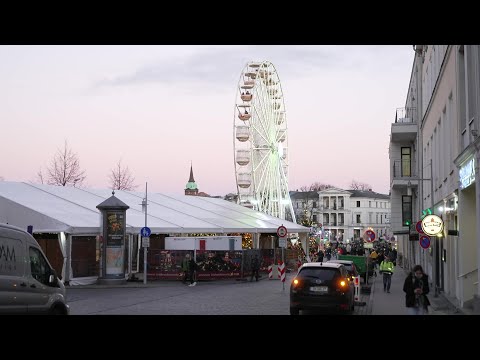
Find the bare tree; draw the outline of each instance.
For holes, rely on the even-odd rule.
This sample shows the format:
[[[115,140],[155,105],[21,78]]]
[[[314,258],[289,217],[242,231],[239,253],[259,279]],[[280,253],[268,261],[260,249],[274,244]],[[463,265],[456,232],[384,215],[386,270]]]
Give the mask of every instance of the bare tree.
[[[351,190],[371,191],[372,187],[370,184],[364,183],[354,180],[352,180],[350,187]]]
[[[301,190],[303,191],[292,194],[292,202],[296,203],[298,207],[295,208],[296,217],[297,223],[298,223],[304,226],[311,226],[315,222],[313,218],[317,210],[319,202],[319,197],[317,191],[309,191],[307,187],[302,187]]]
[[[322,182],[316,182],[308,186],[304,186],[300,187],[300,191],[306,192],[307,191],[321,191],[330,188],[334,187],[333,185],[321,183]]]
[[[325,184],[318,182],[314,182],[316,183],[311,184],[309,190],[312,191],[321,191],[329,188],[333,188],[334,186],[329,184]]]
[[[134,179],[129,170],[127,166],[122,168],[121,160],[116,164],[115,168],[111,170],[111,174],[109,176],[111,188],[117,190],[133,190],[139,185],[134,185]]]
[[[39,183],[44,184],[45,182],[43,174],[41,167],[37,173],[37,179]]]
[[[70,150],[67,142],[65,139],[64,148],[58,150],[51,162],[50,167],[47,168],[48,176],[47,182],[49,185],[72,186],[81,186],[86,178],[85,171],[80,169],[80,163],[77,155]],[[43,177],[40,171],[39,177],[43,182]]]

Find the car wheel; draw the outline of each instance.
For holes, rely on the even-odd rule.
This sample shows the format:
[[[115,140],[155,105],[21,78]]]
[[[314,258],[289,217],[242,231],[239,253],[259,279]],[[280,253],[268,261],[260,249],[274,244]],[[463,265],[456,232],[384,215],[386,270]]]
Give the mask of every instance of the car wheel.
[[[299,311],[301,311],[297,308],[294,308],[290,307],[290,315],[299,315]]]
[[[65,315],[65,313],[64,308],[63,310],[60,306],[57,306],[53,307],[50,311],[50,315]]]

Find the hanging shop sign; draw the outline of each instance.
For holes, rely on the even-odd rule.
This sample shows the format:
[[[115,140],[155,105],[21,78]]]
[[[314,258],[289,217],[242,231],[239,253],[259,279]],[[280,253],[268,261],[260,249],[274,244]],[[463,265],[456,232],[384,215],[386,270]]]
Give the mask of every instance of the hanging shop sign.
[[[443,221],[441,218],[436,215],[427,215],[422,221],[422,226],[423,232],[427,235],[433,236],[439,234],[443,229]]]

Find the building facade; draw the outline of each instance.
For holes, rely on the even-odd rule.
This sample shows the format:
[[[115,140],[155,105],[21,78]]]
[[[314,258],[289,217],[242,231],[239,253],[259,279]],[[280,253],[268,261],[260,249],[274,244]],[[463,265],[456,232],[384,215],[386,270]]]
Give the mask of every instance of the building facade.
[[[435,297],[441,293],[459,307],[480,310],[477,304],[480,295],[478,270],[480,255],[479,225],[480,221],[478,172],[479,142],[478,138],[480,97],[480,48],[476,45],[415,45],[412,54],[414,58],[405,108],[398,109],[391,131],[390,148],[390,166],[392,213],[392,228],[398,239],[399,251],[403,258],[403,266],[408,269],[415,264],[421,264],[430,276]],[[430,247],[418,241],[419,235],[414,226],[425,213],[431,213],[443,218],[444,230],[437,236],[430,238]]]
[[[343,241],[362,238],[367,229],[374,230],[377,238],[382,237],[389,238],[391,234],[390,227],[390,196],[371,191],[347,190],[336,188],[329,188],[321,191],[312,191],[291,193],[292,201],[298,222],[308,226],[313,226],[322,230],[322,236],[331,240]]]

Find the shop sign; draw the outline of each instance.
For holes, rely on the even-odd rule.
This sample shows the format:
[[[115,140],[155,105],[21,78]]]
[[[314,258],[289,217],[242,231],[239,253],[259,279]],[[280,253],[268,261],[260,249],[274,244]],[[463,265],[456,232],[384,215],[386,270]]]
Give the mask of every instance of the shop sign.
[[[464,189],[470,185],[474,182],[475,182],[475,158],[472,158],[460,168],[459,172],[460,186],[461,189]]]
[[[433,236],[436,235],[442,231],[443,227],[443,220],[439,217],[436,215],[427,215],[422,221],[422,226],[423,232],[427,235]]]

